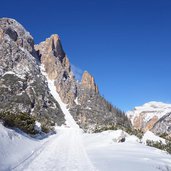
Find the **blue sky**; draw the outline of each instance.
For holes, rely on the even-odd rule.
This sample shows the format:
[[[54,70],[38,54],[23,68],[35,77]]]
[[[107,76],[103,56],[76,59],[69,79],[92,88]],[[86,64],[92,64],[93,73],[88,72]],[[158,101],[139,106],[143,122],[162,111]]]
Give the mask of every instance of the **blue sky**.
[[[24,25],[26,29],[30,31],[34,38],[37,44],[56,32],[61,38],[64,49],[73,65],[79,68],[78,71],[88,70],[95,78],[100,90],[101,94],[113,104],[126,111],[144,103],[150,101],[161,101],[171,103],[171,0],[80,0],[59,0],[39,1],[27,0],[7,1],[1,0],[0,11],[0,16],[14,18]]]

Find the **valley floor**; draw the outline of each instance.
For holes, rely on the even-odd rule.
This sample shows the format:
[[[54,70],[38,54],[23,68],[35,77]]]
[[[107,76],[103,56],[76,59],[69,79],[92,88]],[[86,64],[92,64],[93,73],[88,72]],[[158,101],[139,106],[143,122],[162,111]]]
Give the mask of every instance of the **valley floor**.
[[[1,147],[0,152],[0,171],[9,171],[11,170],[16,171],[58,171],[126,171],[159,171],[159,167],[165,171],[165,166],[171,167],[171,156],[160,150],[140,144],[130,137],[127,141],[123,143],[119,143],[113,142],[112,138],[118,131],[106,131],[101,133],[93,134],[84,134],[80,129],[74,128],[67,128],[63,127],[57,129],[57,134],[49,137],[45,140],[38,140],[36,141],[28,137],[26,137],[21,134],[15,133],[15,131],[8,130],[7,128],[3,128],[7,134],[2,135],[2,131],[0,131],[1,140],[0,143]],[[7,140],[6,143],[2,144],[2,140],[3,138]],[[7,141],[8,136],[10,136]],[[2,156],[7,155],[4,157]]]

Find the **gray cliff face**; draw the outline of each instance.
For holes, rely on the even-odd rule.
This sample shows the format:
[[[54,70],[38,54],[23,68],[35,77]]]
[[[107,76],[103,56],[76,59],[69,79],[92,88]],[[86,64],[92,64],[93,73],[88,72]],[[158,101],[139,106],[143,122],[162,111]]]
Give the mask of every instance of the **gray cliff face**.
[[[123,127],[131,128],[131,124],[125,116],[117,109],[112,107],[100,94],[97,86],[93,77],[86,70],[82,77],[82,81],[79,83],[76,81],[71,69],[70,63],[63,49],[58,35],[52,35],[52,36],[34,47],[38,51],[41,62],[44,67],[49,79],[54,80],[55,82],[56,89],[64,103],[68,104],[68,106],[72,115],[81,128],[85,130],[89,130],[93,131],[97,128],[109,127],[119,125]]]
[[[41,73],[39,67],[39,59],[37,53],[34,48],[34,42],[32,37],[19,23],[12,19],[5,18],[1,18],[0,21],[0,112],[5,111],[9,111],[15,113],[19,112],[23,112],[28,113],[38,118],[38,120],[42,120],[48,124],[55,122],[59,125],[64,124],[64,116],[58,104],[52,96],[49,91],[45,78]]]
[[[160,135],[162,134],[166,134],[169,135],[170,139],[171,137],[171,113],[168,113],[163,116],[163,117],[158,120],[158,123],[157,121],[152,129],[153,132]]]

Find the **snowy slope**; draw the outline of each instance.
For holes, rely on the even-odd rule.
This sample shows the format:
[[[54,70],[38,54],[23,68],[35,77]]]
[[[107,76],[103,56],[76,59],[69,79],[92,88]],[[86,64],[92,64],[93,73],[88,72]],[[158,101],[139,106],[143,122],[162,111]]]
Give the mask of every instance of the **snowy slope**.
[[[6,128],[0,123],[0,169],[1,171],[6,170],[11,170],[11,168],[15,168],[17,166],[23,161],[32,155],[33,155],[33,153],[41,149],[40,148],[46,141],[47,143],[47,139],[41,141],[39,140],[33,139],[29,137],[24,134],[17,133],[16,131]]]
[[[170,112],[171,112],[171,104],[166,104],[166,103],[151,101],[153,102],[145,103],[144,105],[136,107],[131,111],[128,111],[127,114],[128,115],[130,119],[131,117],[132,124],[135,118],[136,117],[142,114],[144,117],[144,121],[147,122],[155,116],[159,117],[157,118],[159,119],[165,115],[166,114]]]
[[[138,139],[134,136],[130,136],[126,133],[126,142],[122,143],[115,143],[112,139],[119,137],[122,131],[121,130],[113,131],[106,131],[101,133],[93,134],[80,134],[79,129],[62,127],[57,129],[57,134],[47,138],[46,143],[44,140],[36,141],[19,134],[6,128],[1,125],[0,130],[1,134],[0,135],[0,170],[3,171],[11,170],[16,171],[21,171],[25,170],[30,171],[34,170],[39,171],[74,171],[92,171],[94,170],[105,171],[159,171],[157,167],[163,167],[167,166],[171,167],[171,156],[160,150],[150,147],[144,145],[137,142]],[[8,131],[14,135],[11,141],[10,137],[12,136],[7,135]],[[1,140],[4,138],[4,141]]]
[[[156,142],[160,142],[160,141],[164,144],[166,144],[166,140],[156,135],[150,131],[147,131],[143,136],[142,141],[145,145],[147,140],[148,140]]]
[[[171,169],[171,155],[169,155],[162,151],[151,147],[146,146],[143,144],[138,143],[135,137],[129,136],[126,138],[129,140],[123,143],[116,143],[112,141],[113,137],[118,135],[118,131],[108,131],[104,133],[90,134],[85,134],[84,137],[84,144],[86,147],[87,152],[91,160],[97,168],[101,171],[159,171],[158,167],[164,168],[164,170],[166,165],[170,167]]]

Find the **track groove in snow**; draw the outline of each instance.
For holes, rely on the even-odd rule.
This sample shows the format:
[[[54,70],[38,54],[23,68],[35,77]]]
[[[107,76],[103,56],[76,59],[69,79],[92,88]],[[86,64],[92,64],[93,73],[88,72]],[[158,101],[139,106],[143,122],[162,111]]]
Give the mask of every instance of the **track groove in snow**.
[[[84,148],[80,134],[80,130],[79,129],[67,128],[60,128],[58,129],[59,135],[56,135],[51,142],[47,144],[47,145],[44,149],[33,161],[31,160],[29,164],[24,165],[24,169],[22,168],[21,170],[28,171],[34,171],[32,170],[41,171],[87,171],[94,171],[96,170],[89,159]]]

